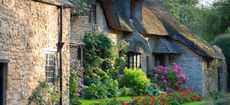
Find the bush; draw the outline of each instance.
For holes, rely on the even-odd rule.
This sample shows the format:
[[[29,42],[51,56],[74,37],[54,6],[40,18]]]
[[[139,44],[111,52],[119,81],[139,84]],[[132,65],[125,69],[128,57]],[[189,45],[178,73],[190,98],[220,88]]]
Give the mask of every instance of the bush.
[[[182,90],[180,91],[174,92],[166,94],[161,94],[158,96],[154,96],[150,95],[143,97],[132,97],[133,101],[129,102],[124,102],[126,101],[122,100],[119,101],[115,99],[111,100],[104,101],[96,104],[97,105],[183,105],[185,103],[196,101],[201,101],[203,99],[202,96],[199,95],[195,93],[191,90]]]
[[[142,95],[146,93],[145,90],[149,87],[151,83],[150,81],[145,74],[141,69],[129,69],[125,68],[124,72],[124,76],[121,81],[122,81],[122,85],[123,85],[132,89],[133,89],[133,93],[134,91],[133,95]]]
[[[113,80],[112,78],[107,75],[105,76],[103,76],[97,83],[93,83],[89,86],[84,88],[83,91],[83,97],[86,99],[95,99],[106,98],[117,97],[119,92],[118,93],[118,88],[119,84],[117,80]]]
[[[180,66],[174,63],[173,66],[168,67],[160,66],[153,68],[152,71],[151,70],[148,74],[148,76],[151,78],[152,82],[156,83],[162,90],[167,91],[183,90],[185,88],[185,84],[186,74],[182,73],[182,70]]]
[[[168,93],[168,95],[164,94],[159,95],[161,96],[156,96],[156,97],[149,95],[151,96],[147,96],[142,98],[138,97],[134,99],[133,104],[136,105],[148,105],[152,104],[157,105],[181,105],[188,102],[196,101],[200,101],[202,100],[202,96],[199,95],[195,93],[191,90],[183,90],[176,92]]]
[[[156,96],[162,93],[164,93],[158,89],[155,85],[151,84],[146,90],[147,94],[150,95]]]
[[[84,85],[87,87],[83,90],[83,94],[84,98],[90,99],[105,98],[115,97],[119,95],[118,88],[119,84],[117,80],[119,77],[119,72],[123,70],[126,65],[125,58],[124,60],[125,56],[118,56],[118,50],[122,50],[122,54],[125,53],[124,48],[125,44],[123,42],[121,46],[113,46],[110,39],[103,33],[87,32],[84,38],[85,47],[84,45],[84,69],[85,67],[83,79],[84,81]]]
[[[70,87],[69,85],[70,89],[69,88],[70,91],[69,93],[70,97],[70,105],[80,104],[79,100],[78,91],[79,88],[78,83],[78,79],[79,79],[77,74],[71,72],[70,74],[70,78],[69,83]]]
[[[95,99],[104,98],[108,98],[106,94],[106,90],[103,84],[99,83],[101,84],[93,84],[95,83],[91,84],[90,86],[83,89],[83,95],[84,99]]]
[[[131,96],[132,94],[132,90],[130,88],[124,87],[119,89],[120,95],[118,95],[122,97],[127,96]]]

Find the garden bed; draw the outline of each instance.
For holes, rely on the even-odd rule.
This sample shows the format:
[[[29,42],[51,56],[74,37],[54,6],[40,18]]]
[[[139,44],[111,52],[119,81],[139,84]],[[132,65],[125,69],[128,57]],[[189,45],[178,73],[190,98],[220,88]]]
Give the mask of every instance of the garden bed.
[[[95,105],[93,104],[99,103],[103,101],[113,100],[115,98],[109,98],[107,99],[102,99],[88,100],[83,100],[79,101],[83,104],[81,105]],[[204,101],[198,101],[190,102],[182,105],[208,105],[209,101],[208,101],[202,100]],[[130,97],[117,97],[116,100],[119,101],[123,100],[123,101],[127,102],[131,102],[134,100]]]

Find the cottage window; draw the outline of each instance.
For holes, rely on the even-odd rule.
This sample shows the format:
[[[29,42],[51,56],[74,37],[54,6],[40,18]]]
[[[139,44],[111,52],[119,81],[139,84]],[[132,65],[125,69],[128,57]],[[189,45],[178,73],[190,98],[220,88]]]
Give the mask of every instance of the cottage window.
[[[49,83],[54,83],[55,69],[55,53],[46,53],[46,63],[45,67],[46,81]]]
[[[78,46],[77,51],[77,60],[80,61],[81,65],[83,65],[83,48],[82,47],[84,46]]]
[[[159,65],[164,66],[168,66],[169,64],[169,55],[165,54],[156,54],[154,55],[155,61],[155,66],[161,66]]]
[[[141,60],[142,58],[141,53],[132,52],[128,52],[128,68],[141,68],[141,62],[142,64]]]
[[[92,5],[90,11],[90,12],[89,16],[90,14],[89,19],[90,24],[91,23],[95,23],[96,25],[96,5]]]

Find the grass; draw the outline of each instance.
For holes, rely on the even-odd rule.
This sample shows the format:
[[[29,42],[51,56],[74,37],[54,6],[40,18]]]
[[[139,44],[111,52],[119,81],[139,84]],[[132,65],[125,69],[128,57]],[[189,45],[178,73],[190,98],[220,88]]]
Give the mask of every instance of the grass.
[[[94,105],[95,103],[99,103],[99,102],[108,100],[112,100],[115,98],[110,98],[106,99],[102,99],[88,100],[81,100],[82,105]],[[130,97],[118,97],[114,99],[118,100],[122,100],[126,102],[131,102],[133,99]]]
[[[82,105],[94,105],[96,103],[100,103],[98,102],[109,100],[113,100],[115,98],[109,98],[107,99],[102,99],[88,100],[81,100]],[[182,105],[208,105],[208,101],[201,101],[197,102],[192,102],[184,104]],[[130,102],[134,100],[130,97],[118,97],[116,98],[115,99],[119,101],[120,100],[122,100],[126,102]]]
[[[209,101],[200,101],[198,102],[192,102],[184,104],[182,105],[208,105],[209,103]]]

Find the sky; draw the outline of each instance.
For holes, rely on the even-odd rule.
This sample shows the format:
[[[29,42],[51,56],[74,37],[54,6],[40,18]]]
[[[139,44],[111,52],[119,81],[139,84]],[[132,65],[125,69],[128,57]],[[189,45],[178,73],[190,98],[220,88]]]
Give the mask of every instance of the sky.
[[[209,6],[216,0],[199,0],[199,4],[205,6]]]

